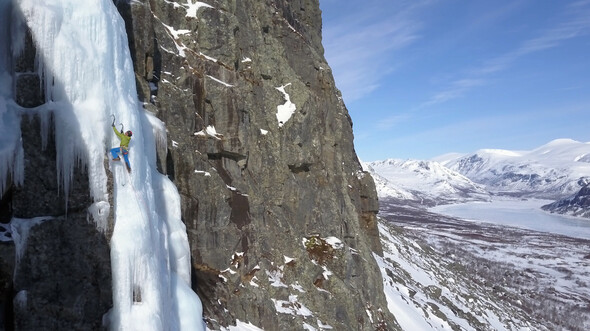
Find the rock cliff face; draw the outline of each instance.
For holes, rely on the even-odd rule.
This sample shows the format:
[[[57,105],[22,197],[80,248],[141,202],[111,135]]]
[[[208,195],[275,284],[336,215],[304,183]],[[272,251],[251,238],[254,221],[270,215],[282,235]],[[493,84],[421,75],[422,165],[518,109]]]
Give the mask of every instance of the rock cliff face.
[[[563,214],[581,217],[590,218],[590,184],[587,184],[575,194],[569,197],[556,201],[553,203],[542,206],[542,209],[554,213]]]
[[[160,145],[159,168],[175,182],[182,197],[182,214],[192,247],[193,285],[203,303],[205,319],[212,330],[234,324],[239,320],[270,330],[302,329],[306,324],[315,328],[328,325],[338,330],[397,329],[394,317],[387,311],[381,277],[372,253],[381,254],[376,217],[378,205],[373,179],[362,170],[354,150],[351,120],[337,90],[321,44],[321,14],[317,0],[211,1],[206,5],[159,0],[115,1],[126,23],[136,74],[138,95],[147,109],[165,122],[168,130],[167,149]],[[23,120],[23,140],[26,169],[36,169],[27,173],[24,188],[11,187],[2,198],[2,214],[29,219],[47,215],[55,217],[33,226],[17,265],[13,284],[7,281],[3,297],[16,296],[16,303],[27,300],[27,312],[14,307],[15,326],[24,330],[46,325],[66,329],[96,329],[111,304],[108,234],[100,234],[86,219],[86,208],[90,204],[84,172],[78,170],[66,211],[64,198],[56,194],[54,148],[37,137],[39,119]],[[40,81],[25,65],[22,69],[15,98],[25,107],[33,107],[43,102],[43,95],[33,87]],[[33,58],[34,49],[27,50],[22,61]],[[14,248],[8,247],[1,257],[14,255]],[[10,275],[12,266],[7,262],[3,274]],[[67,226],[61,221],[67,216]]]
[[[237,318],[269,330],[301,328],[304,322],[317,327],[318,320],[337,329],[374,329],[386,324],[393,328],[395,322],[387,313],[381,282],[372,253],[381,251],[375,217],[378,206],[373,180],[361,170],[353,145],[352,124],[323,55],[319,2],[310,0],[294,1],[214,1],[192,13],[186,4],[163,1],[135,1],[118,5],[126,22],[135,66],[139,94],[148,109],[165,122],[169,131],[167,154],[159,156],[162,169],[176,184],[181,194],[183,216],[192,246],[194,283],[204,305],[206,319],[211,328],[233,324]],[[278,119],[277,112],[288,106],[295,110],[291,117]],[[328,245],[330,236],[341,241],[336,245]]]

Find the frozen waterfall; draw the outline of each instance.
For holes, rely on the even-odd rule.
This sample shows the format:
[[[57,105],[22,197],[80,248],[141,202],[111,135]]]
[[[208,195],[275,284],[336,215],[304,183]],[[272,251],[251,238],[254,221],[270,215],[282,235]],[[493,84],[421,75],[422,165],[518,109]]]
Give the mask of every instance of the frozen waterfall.
[[[37,68],[44,78],[44,90],[47,102],[36,110],[40,113],[53,113],[55,124],[58,173],[62,190],[67,194],[74,169],[78,164],[87,167],[93,204],[90,209],[98,228],[104,230],[110,211],[114,212],[115,224],[111,244],[111,253],[113,285],[113,307],[104,317],[105,324],[113,330],[204,330],[201,302],[190,286],[190,253],[186,231],[180,215],[180,198],[175,186],[156,170],[156,139],[165,133],[161,122],[144,111],[138,102],[133,69],[124,23],[111,0],[15,0],[15,13],[23,17],[22,34],[26,23],[31,32],[37,51]],[[109,170],[105,169],[104,162],[108,149],[119,145],[111,127],[111,114],[133,132],[129,155],[133,171],[128,175],[123,163],[109,161]],[[108,203],[107,178],[112,175],[114,179],[114,206]],[[13,55],[18,55],[24,45],[13,44]],[[0,171],[8,172],[9,165],[0,164]],[[6,111],[0,108],[0,115],[8,116]]]

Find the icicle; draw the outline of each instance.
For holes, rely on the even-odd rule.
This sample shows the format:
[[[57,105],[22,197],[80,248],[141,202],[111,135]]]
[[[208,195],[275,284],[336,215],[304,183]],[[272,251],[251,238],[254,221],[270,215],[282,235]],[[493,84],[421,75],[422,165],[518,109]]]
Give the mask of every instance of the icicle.
[[[110,213],[111,209],[109,203],[105,201],[99,201],[92,204],[88,209],[88,221],[90,221],[90,216],[97,227],[102,233],[106,232],[108,225],[108,217]]]
[[[24,163],[23,159],[24,153],[22,147],[20,125],[20,118],[15,111],[8,109],[4,98],[0,96],[0,131],[2,134],[0,137],[0,196],[2,196],[9,185],[9,180],[16,185],[22,185],[24,176]]]
[[[0,133],[0,197],[4,194],[11,182],[17,185],[22,185],[24,176],[23,171],[23,152],[21,140],[20,123],[20,117],[16,111],[10,107],[8,101],[12,96],[12,88],[13,80],[10,74],[11,68],[11,55],[10,43],[12,39],[10,26],[11,22],[10,16],[12,12],[12,3],[9,1],[0,1]],[[12,45],[18,49],[19,45]]]
[[[22,186],[24,182],[24,151],[22,145],[22,139],[19,139],[16,147],[15,154],[15,158],[13,161],[12,176],[13,184],[18,186]]]
[[[51,111],[38,111],[36,113],[40,121],[40,132],[42,144],[42,150],[46,150],[49,138],[50,126],[52,123],[53,115]]]
[[[158,150],[163,150],[165,154],[167,151],[167,133],[165,125],[161,120],[146,111],[145,115],[152,127],[153,134],[156,142],[156,146]]]
[[[6,28],[2,30],[9,34],[9,39],[4,39],[8,42],[3,42],[4,45],[11,45],[11,57],[7,56],[5,59],[7,60],[11,58],[18,58],[23,52],[25,48],[26,33],[27,29],[24,19],[21,12],[12,8],[12,1],[4,1],[4,8],[1,8],[0,12],[3,17],[0,17],[1,21],[5,24]]]
[[[16,257],[17,263],[19,262],[24,253],[24,250],[27,246],[27,242],[29,233],[31,228],[46,221],[54,219],[54,217],[48,216],[44,217],[38,217],[30,219],[26,219],[14,218],[11,221],[11,229],[16,250]]]

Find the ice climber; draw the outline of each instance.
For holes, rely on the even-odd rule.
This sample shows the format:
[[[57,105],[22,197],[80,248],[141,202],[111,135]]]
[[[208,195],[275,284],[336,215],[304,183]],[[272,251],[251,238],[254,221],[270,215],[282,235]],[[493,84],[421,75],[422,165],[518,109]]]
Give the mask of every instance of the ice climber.
[[[112,127],[115,133],[120,140],[120,147],[112,148],[111,153],[114,161],[120,161],[119,152],[123,155],[126,165],[128,171],[131,171],[131,169],[128,157],[129,143],[131,139],[132,135],[132,131],[129,130],[124,133],[121,129],[121,132],[117,131],[117,128],[113,125]]]

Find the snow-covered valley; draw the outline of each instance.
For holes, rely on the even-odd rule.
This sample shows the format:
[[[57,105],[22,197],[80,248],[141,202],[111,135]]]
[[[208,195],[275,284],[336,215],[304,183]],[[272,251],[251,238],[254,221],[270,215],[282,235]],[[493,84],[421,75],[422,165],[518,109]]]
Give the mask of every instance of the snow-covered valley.
[[[389,160],[365,164],[365,168],[374,175],[380,200],[380,234],[385,253],[384,258],[376,257],[380,264],[390,308],[404,329],[468,330],[587,330],[590,326],[590,219],[549,213],[540,208],[574,192],[584,192],[590,177],[590,163],[586,162],[590,151],[590,144],[561,139],[527,152],[484,150],[464,156],[442,156],[435,161]],[[576,197],[565,202],[583,201],[582,194],[577,193]],[[587,208],[578,204],[575,210]]]
[[[590,240],[571,237],[485,222],[467,221],[389,202],[385,199],[381,204],[380,233],[385,252],[384,258],[379,260],[391,310],[405,330],[588,330],[590,326]]]

